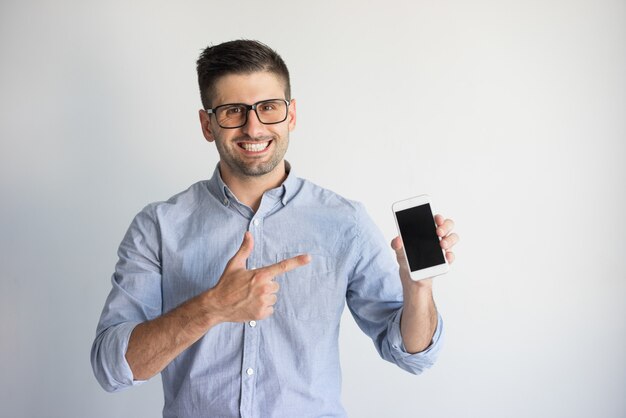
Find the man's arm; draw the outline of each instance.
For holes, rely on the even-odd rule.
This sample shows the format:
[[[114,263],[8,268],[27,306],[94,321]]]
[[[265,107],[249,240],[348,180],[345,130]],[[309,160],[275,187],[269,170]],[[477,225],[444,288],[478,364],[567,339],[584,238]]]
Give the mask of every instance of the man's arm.
[[[279,285],[273,280],[275,276],[292,270],[308,263],[311,258],[307,255],[301,255],[285,260],[273,265],[253,270],[246,270],[246,261],[252,251],[254,244],[252,235],[246,231],[241,247],[228,263],[225,270],[216,286],[187,301],[171,311],[155,319],[141,323],[134,328],[130,337],[126,354],[126,359],[132,371],[134,380],[146,380],[160,372],[179,354],[198,340],[215,325],[224,322],[240,322],[265,319],[273,314],[273,306],[276,302]]]
[[[408,265],[403,250],[403,245],[400,237],[395,237],[391,244],[395,252],[400,268],[400,274],[403,290],[404,303],[400,326],[403,343],[408,353],[417,353],[423,351],[430,345],[437,326],[438,316],[432,293],[432,278],[416,281],[411,280]],[[446,252],[448,263],[454,262],[454,254],[451,250],[458,240],[457,234],[451,232],[454,227],[454,222],[436,214],[435,219],[437,226],[437,235],[442,238],[440,245]]]

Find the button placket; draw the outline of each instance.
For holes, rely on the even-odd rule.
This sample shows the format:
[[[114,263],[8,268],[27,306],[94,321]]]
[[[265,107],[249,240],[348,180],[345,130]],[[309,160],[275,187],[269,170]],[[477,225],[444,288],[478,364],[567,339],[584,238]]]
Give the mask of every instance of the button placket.
[[[243,354],[241,374],[241,391],[240,412],[242,417],[250,416],[253,409],[253,402],[255,389],[256,375],[258,372],[257,356],[259,349],[259,341],[258,321],[252,320],[244,324],[244,331]],[[249,222],[248,231],[251,232],[254,238],[254,248],[247,261],[247,265],[249,269],[259,268],[263,266],[262,253],[263,255],[263,238],[262,221],[258,218],[254,218]]]
[[[257,357],[259,340],[257,330],[251,326],[244,326],[244,340],[242,370],[240,411],[242,417],[250,416],[253,409],[252,403],[254,398],[256,374],[258,369],[257,364]]]

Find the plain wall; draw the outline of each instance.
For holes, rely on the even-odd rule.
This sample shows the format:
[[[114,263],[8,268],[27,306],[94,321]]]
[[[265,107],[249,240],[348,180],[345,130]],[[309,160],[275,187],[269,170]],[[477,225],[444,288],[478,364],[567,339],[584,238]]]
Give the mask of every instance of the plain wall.
[[[341,339],[344,404],[352,417],[626,417],[626,222],[626,168],[626,3],[622,1],[335,1],[295,2],[33,1],[3,0],[0,6],[0,367],[1,417],[160,417],[163,402],[160,378],[119,394],[105,394],[92,376],[89,353],[99,315],[109,289],[118,245],[133,216],[147,203],[164,199],[211,175],[218,158],[216,149],[203,139],[199,125],[195,59],[206,45],[239,38],[259,39],[276,49],[289,65],[299,121],[287,156],[297,174],[364,204],[389,241],[395,233],[390,203],[416,194],[429,193],[437,210],[455,219],[460,237],[452,272],[435,280],[435,296],[447,329],[446,346],[436,366],[417,378],[379,359],[371,342],[358,330],[349,314],[343,318]]]

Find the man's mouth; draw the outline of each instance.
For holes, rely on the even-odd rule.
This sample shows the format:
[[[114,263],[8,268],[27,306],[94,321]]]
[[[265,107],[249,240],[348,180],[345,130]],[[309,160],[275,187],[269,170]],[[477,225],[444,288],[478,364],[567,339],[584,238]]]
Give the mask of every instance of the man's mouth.
[[[262,142],[242,142],[238,143],[239,147],[240,147],[247,151],[252,152],[260,152],[264,150],[268,147],[271,142],[271,139],[270,141]]]

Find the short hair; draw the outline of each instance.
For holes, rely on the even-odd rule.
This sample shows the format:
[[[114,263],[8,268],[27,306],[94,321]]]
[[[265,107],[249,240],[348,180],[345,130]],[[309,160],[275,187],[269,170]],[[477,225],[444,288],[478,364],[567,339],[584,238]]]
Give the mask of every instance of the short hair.
[[[215,93],[215,86],[220,77],[231,74],[247,74],[264,71],[273,73],[281,78],[285,86],[285,99],[290,100],[291,91],[289,73],[286,65],[278,53],[263,43],[253,40],[235,40],[208,47],[203,50],[197,62],[197,70],[201,101],[205,109],[211,108]]]

